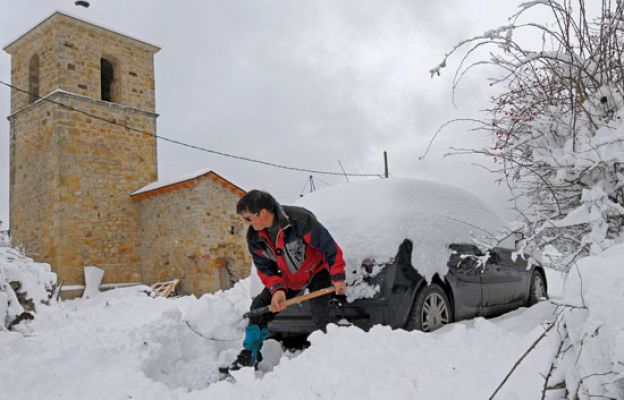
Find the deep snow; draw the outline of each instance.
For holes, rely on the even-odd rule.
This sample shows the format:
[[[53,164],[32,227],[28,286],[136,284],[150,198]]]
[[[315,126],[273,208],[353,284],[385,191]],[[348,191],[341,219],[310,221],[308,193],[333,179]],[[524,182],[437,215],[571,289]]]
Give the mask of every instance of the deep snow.
[[[238,383],[216,382],[218,364],[231,360],[239,349],[244,323],[240,316],[249,306],[247,279],[228,292],[206,295],[201,298],[153,299],[133,288],[112,290],[92,299],[67,301],[57,305],[42,308],[33,322],[21,328],[21,332],[0,332],[0,375],[6,378],[0,386],[0,398],[27,399],[57,398],[62,399],[190,399],[223,398],[258,399],[326,398],[369,399],[456,398],[457,392],[462,391],[462,399],[483,399],[489,395],[514,361],[543,330],[540,324],[552,318],[554,307],[547,302],[494,320],[477,319],[452,325],[432,334],[377,327],[366,333],[356,328],[331,326],[327,334],[316,333],[309,338],[313,346],[298,354],[285,354],[272,372],[238,376]],[[549,352],[538,352],[517,375],[516,398],[535,398],[542,382],[531,368],[547,369]],[[265,350],[269,359],[281,356],[281,350],[275,342],[268,342]],[[200,337],[197,333],[218,340],[214,341]],[[526,379],[531,379],[535,384],[527,386]]]
[[[17,250],[10,247],[0,238],[0,331],[5,328],[21,314],[26,310],[18,302],[18,293],[26,293],[28,300],[32,301],[35,308],[43,302],[47,302],[56,282],[56,274],[52,272],[49,264],[35,262]],[[9,284],[12,282],[19,282],[20,287],[16,290]]]
[[[237,382],[218,381],[217,367],[231,362],[240,349],[245,323],[241,315],[249,308],[251,279],[243,280],[229,290],[196,298],[191,296],[168,299],[147,297],[145,286],[111,290],[86,298],[38,306],[35,320],[17,325],[12,332],[0,329],[0,399],[200,399],[219,398],[288,400],[297,399],[488,399],[526,350],[542,338],[496,395],[497,399],[539,399],[547,385],[546,399],[579,398],[624,398],[624,243],[613,247],[598,256],[584,257],[568,275],[547,269],[550,300],[491,319],[478,318],[449,325],[433,333],[409,332],[378,326],[365,333],[358,328],[330,325],[327,334],[317,332],[310,336],[311,347],[303,352],[283,352],[279,344],[269,339],[263,349],[265,360],[257,373],[246,369],[236,374]],[[469,195],[426,182],[403,184],[399,181],[375,183],[384,193],[393,193],[392,201],[381,192],[365,198],[356,195],[363,186],[352,184],[353,197],[333,188],[300,202],[312,209],[347,251],[358,256],[392,257],[400,238],[390,230],[375,231],[377,241],[389,245],[377,248],[364,245],[348,236],[370,222],[387,223],[408,209],[397,205],[396,198],[420,199],[418,205],[412,201],[410,217],[431,227],[431,235],[442,241],[458,240],[449,229],[468,224],[495,227],[498,223],[479,202]],[[0,285],[10,273],[41,298],[53,279],[48,266],[33,262],[8,247],[0,247]],[[352,206],[349,212],[358,221],[347,226],[336,225],[344,215],[330,201],[337,196]],[[394,225],[406,236],[427,242],[427,235],[410,225]],[[424,204],[436,213],[418,212],[420,204]],[[443,219],[455,218],[454,224],[436,224]],[[558,388],[563,381],[567,390]]]
[[[0,332],[0,399],[204,399],[208,398],[271,399],[345,398],[350,399],[435,399],[446,398],[487,399],[515,362],[543,332],[547,322],[554,320],[557,306],[548,301],[489,320],[480,318],[453,324],[433,333],[407,332],[379,326],[366,333],[356,328],[331,326],[327,334],[315,333],[310,338],[312,346],[304,352],[283,354],[276,342],[270,341],[264,346],[267,359],[260,372],[239,374],[237,383],[216,382],[216,366],[232,359],[239,349],[244,325],[241,316],[250,304],[248,278],[228,291],[196,298],[189,296],[171,299],[149,298],[139,287],[108,291],[90,299],[81,299],[40,307],[35,320],[19,327],[19,332]],[[624,245],[600,256],[583,259],[578,272],[585,277],[581,300],[578,279],[569,278],[564,291],[561,272],[548,271],[551,300],[577,305],[582,299],[590,309],[588,325],[580,318],[576,329],[580,332],[597,324],[603,327],[585,358],[593,358],[585,364],[582,374],[605,372],[604,368],[619,372],[608,379],[616,382],[623,359],[622,301]],[[503,399],[540,399],[544,379],[559,342],[554,329],[522,363],[496,398]]]

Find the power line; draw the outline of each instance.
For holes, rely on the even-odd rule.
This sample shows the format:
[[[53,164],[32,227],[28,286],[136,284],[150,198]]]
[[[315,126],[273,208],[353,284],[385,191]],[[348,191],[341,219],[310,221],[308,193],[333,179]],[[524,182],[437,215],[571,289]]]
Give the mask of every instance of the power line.
[[[98,116],[83,110],[75,108],[70,105],[44,97],[42,97],[37,94],[0,80],[0,84],[4,85],[10,88],[29,95],[34,98],[52,103],[67,109],[87,116],[94,119],[98,120],[152,137],[171,143],[196,150],[231,158],[260,164],[282,169],[318,174],[340,176],[344,176],[344,172],[337,172],[318,170],[314,170],[296,167],[292,167],[284,165],[237,155],[218,151],[172,139],[119,123],[113,120]],[[380,177],[382,174],[356,173],[351,173],[347,176],[366,177]]]

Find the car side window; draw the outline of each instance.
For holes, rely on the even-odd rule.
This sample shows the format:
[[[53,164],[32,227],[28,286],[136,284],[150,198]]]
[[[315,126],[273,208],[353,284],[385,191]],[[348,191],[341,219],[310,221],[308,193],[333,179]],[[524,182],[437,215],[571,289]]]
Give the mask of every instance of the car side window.
[[[450,257],[448,264],[449,268],[460,270],[466,270],[476,268],[480,266],[480,260],[477,256],[470,254],[453,253]]]
[[[458,266],[459,269],[464,270],[472,269],[476,268],[480,266],[480,260],[476,257],[472,255],[464,255],[464,257],[460,259]]]
[[[480,257],[483,255],[479,249],[473,244],[451,244],[449,247],[451,251],[448,264],[449,267],[454,268],[467,269],[479,266],[480,262]]]
[[[511,267],[511,252],[505,249],[497,248],[495,249],[491,249],[489,252],[488,264],[490,264],[505,267]]]
[[[449,246],[451,253],[448,264],[450,271],[468,278],[471,277],[476,277],[483,273],[486,267],[484,264],[487,256],[474,244],[453,244]]]

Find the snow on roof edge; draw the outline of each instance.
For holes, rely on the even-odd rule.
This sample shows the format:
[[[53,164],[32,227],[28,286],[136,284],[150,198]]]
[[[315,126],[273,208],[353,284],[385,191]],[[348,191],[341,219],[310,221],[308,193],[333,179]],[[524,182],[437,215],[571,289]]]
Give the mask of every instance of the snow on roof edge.
[[[201,176],[209,173],[214,171],[208,169],[201,169],[189,173],[172,178],[161,180],[155,181],[135,191],[130,194],[132,196],[147,192],[164,187],[174,185],[178,183],[197,178]]]

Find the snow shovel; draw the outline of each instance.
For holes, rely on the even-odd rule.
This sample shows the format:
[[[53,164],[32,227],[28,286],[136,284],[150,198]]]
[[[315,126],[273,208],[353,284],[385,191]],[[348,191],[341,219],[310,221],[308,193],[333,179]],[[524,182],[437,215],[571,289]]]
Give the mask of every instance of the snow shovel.
[[[335,292],[335,288],[333,286],[314,291],[307,294],[295,297],[290,299],[285,302],[286,307],[296,304],[311,300],[311,299],[330,294]],[[244,314],[243,317],[246,318],[257,316],[270,312],[271,312],[271,305],[266,306],[254,309]]]

